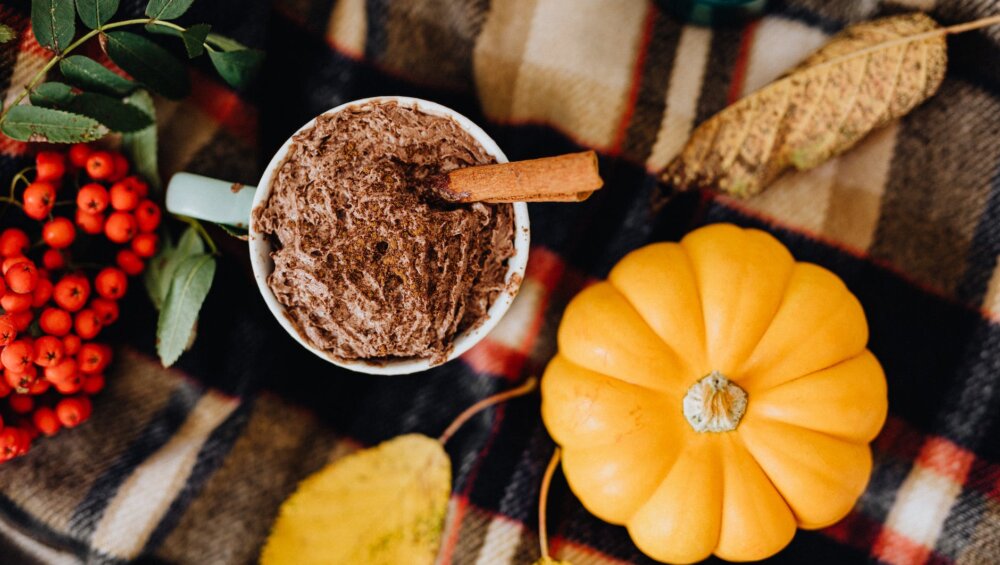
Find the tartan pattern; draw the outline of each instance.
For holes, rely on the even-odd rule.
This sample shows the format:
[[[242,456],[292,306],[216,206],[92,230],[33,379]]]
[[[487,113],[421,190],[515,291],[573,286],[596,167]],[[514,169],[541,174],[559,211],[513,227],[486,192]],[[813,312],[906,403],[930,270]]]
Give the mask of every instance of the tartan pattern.
[[[767,17],[740,28],[707,29],[679,24],[652,2],[577,0],[275,0],[197,2],[189,20],[203,20],[270,55],[259,83],[245,94],[228,90],[204,67],[193,71],[194,94],[182,104],[158,101],[163,170],[187,170],[253,184],[270,152],[292,131],[318,112],[353,98],[392,93],[420,96],[447,104],[482,124],[513,160],[593,147],[599,150],[607,188],[582,205],[531,204],[533,247],[522,291],[500,326],[459,361],[410,377],[362,377],[344,373],[302,351],[273,321],[250,284],[243,243],[223,239],[226,252],[200,322],[198,342],[174,370],[162,370],[154,359],[154,313],[140,292],[132,292],[110,338],[123,345],[88,425],[37,445],[28,456],[0,466],[0,554],[5,562],[74,562],[254,563],[278,507],[302,477],[349,451],[410,430],[436,435],[464,406],[540,372],[555,349],[555,333],[562,310],[575,292],[602,276],[627,251],[652,240],[673,240],[705,222],[726,221],[768,229],[800,259],[819,263],[838,273],[859,297],[870,320],[871,344],[889,379],[890,418],[875,444],[871,484],[848,518],[820,532],[801,532],[772,562],[996,563],[1000,553],[1000,246],[1000,27],[951,39],[949,76],[936,98],[815,171],[786,176],[759,198],[741,202],[710,192],[677,196],[655,215],[649,203],[658,193],[653,174],[676,154],[696,123],[777,76],[846,23],[918,7],[949,24],[997,12],[990,0],[772,1]],[[540,422],[537,396],[504,404],[475,418],[448,443],[456,475],[439,563],[526,563],[537,557],[536,493],[552,444]],[[580,564],[647,563],[622,530],[588,515],[558,473],[550,497],[550,543],[555,556]],[[7,102],[47,58],[28,33],[26,0],[0,5],[0,19],[22,33],[20,41],[0,47],[0,87]],[[7,177],[27,160],[26,146],[0,137],[0,172]],[[123,13],[141,14],[144,1],[124,0]]]

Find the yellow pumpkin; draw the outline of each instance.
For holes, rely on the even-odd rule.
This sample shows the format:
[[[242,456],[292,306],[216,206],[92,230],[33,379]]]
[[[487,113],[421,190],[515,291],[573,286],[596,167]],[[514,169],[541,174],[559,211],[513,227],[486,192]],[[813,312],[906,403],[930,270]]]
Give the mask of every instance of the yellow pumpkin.
[[[608,280],[586,288],[568,305],[558,332],[558,353],[547,367],[542,382],[542,412],[547,429],[563,450],[563,468],[570,487],[589,511],[609,523],[624,525],[639,549],[656,560],[682,563],[698,561],[712,554],[733,561],[757,560],[772,555],[789,543],[798,527],[813,529],[830,525],[846,515],[864,489],[872,467],[869,443],[882,427],[887,413],[886,383],[880,364],[866,348],[868,330],[862,307],[838,277],[822,267],[794,260],[788,250],[767,232],[718,223],[689,233],[680,243],[656,243],[631,252],[612,269]]]

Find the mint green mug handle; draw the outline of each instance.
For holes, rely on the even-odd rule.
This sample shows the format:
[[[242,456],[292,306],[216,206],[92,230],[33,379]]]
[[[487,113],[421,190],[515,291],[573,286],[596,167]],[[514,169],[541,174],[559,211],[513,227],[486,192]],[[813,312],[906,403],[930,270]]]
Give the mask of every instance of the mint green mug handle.
[[[181,172],[174,175],[169,182],[166,194],[166,209],[172,213],[242,228],[248,228],[256,187],[237,185],[233,183],[190,173]],[[238,186],[238,190],[233,189]]]

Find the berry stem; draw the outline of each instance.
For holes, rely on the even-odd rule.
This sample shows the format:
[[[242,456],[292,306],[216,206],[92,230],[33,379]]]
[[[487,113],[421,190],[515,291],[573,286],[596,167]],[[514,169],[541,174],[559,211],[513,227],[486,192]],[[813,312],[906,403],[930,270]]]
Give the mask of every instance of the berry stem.
[[[513,389],[488,397],[477,402],[461,413],[448,427],[438,439],[444,445],[458,429],[472,417],[484,409],[507,400],[528,394],[534,390],[537,386],[537,379],[534,377],[529,377],[524,383]]]
[[[12,204],[18,207],[23,209],[23,205],[14,198],[5,196],[0,196],[0,202],[4,202],[8,204]]]
[[[191,226],[202,238],[208,245],[211,251],[212,255],[218,255],[219,253],[218,249],[213,239],[204,227],[198,220],[186,216],[176,215],[177,218]]]
[[[549,559],[547,528],[546,524],[547,510],[547,500],[552,478],[555,470],[561,459],[561,449],[557,446],[554,451],[543,476],[539,494],[538,513],[538,522],[540,551],[543,561]]]

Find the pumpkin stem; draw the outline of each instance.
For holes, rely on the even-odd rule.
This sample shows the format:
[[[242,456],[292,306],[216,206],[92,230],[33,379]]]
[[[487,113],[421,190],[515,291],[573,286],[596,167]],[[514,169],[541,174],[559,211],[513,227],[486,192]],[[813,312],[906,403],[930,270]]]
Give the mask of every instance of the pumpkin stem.
[[[747,402],[747,394],[744,390],[717,371],[713,371],[692,385],[687,392],[682,402],[683,412],[689,423],[696,432],[728,432],[736,429],[746,410]]]

